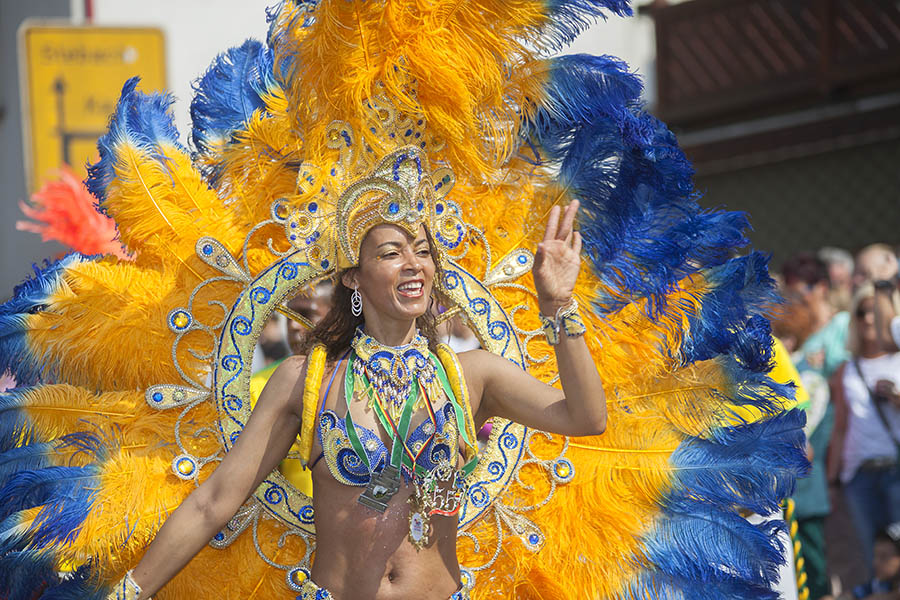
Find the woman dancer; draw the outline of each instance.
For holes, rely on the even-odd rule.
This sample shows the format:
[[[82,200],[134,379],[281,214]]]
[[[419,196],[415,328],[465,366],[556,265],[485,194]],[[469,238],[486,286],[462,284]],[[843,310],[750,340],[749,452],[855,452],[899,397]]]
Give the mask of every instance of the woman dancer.
[[[432,520],[433,533],[420,550],[414,544],[409,531],[410,500],[414,500],[414,483],[404,481],[381,514],[358,503],[359,492],[328,472],[340,467],[325,460],[312,469],[318,546],[311,578],[336,598],[461,598],[456,546],[456,514],[436,515]],[[306,366],[304,357],[293,357],[280,366],[268,383],[240,440],[213,474],[170,517],[134,571],[133,578],[144,599],[162,587],[214,536],[287,452],[299,431]],[[419,226],[416,236],[396,225],[382,222],[365,233],[359,249],[359,265],[342,273],[336,304],[324,325],[310,336],[326,335],[331,345],[353,333],[354,325],[342,332],[330,326],[339,314],[350,313],[350,288],[362,298],[362,328],[352,344],[356,361],[361,340],[373,340],[381,351],[394,352],[423,344],[418,322],[428,323],[426,316],[432,303],[436,262],[424,226]],[[561,335],[556,346],[562,391],[542,383],[503,359],[480,349],[459,355],[476,428],[495,415],[563,435],[597,435],[605,429],[606,415],[602,384],[580,331],[579,335]],[[578,205],[573,201],[560,217],[560,209],[552,210],[543,241],[537,249],[534,272],[542,314],[555,316],[570,305],[579,266],[580,235],[572,229]],[[324,388],[323,406],[343,421],[348,410],[356,427],[372,436],[368,442],[413,445],[380,426],[375,412],[358,393],[347,406],[343,401],[349,347],[340,347],[326,370],[326,377],[337,383]],[[411,432],[428,423],[428,413],[442,414],[450,399],[430,396],[431,405],[412,414]],[[454,469],[463,467],[459,454],[467,450],[452,421],[446,436],[459,440],[460,449],[450,448]],[[302,598],[332,597],[317,593],[310,581]],[[313,452],[325,452],[319,442]],[[432,337],[426,346],[437,345]]]

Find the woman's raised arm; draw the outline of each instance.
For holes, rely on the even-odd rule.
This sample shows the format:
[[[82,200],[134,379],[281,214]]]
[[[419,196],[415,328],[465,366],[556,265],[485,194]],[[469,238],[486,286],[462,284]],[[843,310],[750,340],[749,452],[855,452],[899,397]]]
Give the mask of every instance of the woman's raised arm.
[[[142,588],[141,599],[148,598],[166,584],[200,551],[236,512],[253,491],[287,454],[299,430],[300,422],[300,403],[305,371],[305,360],[300,357],[290,357],[280,364],[265,387],[241,435],[216,469],[168,518],[134,570],[132,579]]]
[[[479,423],[495,415],[545,431],[566,435],[596,435],[605,431],[607,412],[602,381],[583,336],[559,326],[559,315],[570,312],[574,288],[581,265],[581,236],[572,229],[579,203],[574,200],[561,216],[558,206],[551,210],[543,240],[538,246],[533,271],[540,313],[557,320],[555,351],[562,390],[558,390],[535,379],[508,361],[485,351],[475,351],[459,355],[473,399],[482,399],[473,408]]]

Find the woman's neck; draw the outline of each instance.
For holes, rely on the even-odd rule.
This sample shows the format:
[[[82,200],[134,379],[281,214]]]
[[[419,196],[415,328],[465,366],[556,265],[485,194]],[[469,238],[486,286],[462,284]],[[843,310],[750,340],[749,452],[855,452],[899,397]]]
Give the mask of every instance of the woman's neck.
[[[365,333],[386,346],[401,346],[410,343],[416,335],[416,324],[414,320],[410,321],[398,321],[367,317],[363,327]]]

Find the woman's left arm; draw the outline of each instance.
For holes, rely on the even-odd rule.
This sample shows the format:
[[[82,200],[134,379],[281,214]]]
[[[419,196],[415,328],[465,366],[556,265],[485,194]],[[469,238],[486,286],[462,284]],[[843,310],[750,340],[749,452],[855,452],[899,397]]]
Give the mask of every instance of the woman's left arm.
[[[478,425],[495,415],[548,432],[576,436],[601,434],[605,429],[607,413],[603,385],[583,335],[571,336],[560,330],[558,343],[554,346],[562,390],[556,389],[534,378],[506,359],[481,350],[464,353],[459,356],[467,381]],[[579,202],[573,201],[561,216],[558,206],[551,210],[544,238],[536,250],[533,273],[541,314],[553,316],[570,304],[581,263],[581,236],[572,229]]]

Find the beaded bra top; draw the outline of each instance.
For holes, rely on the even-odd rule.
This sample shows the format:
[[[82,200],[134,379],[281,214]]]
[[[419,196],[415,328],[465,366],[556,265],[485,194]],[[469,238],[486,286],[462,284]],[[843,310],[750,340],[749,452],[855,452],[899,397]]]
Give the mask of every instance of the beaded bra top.
[[[329,408],[320,414],[317,432],[319,441],[323,449],[323,456],[330,472],[336,481],[348,486],[366,486],[373,476],[383,471],[389,460],[389,450],[377,433],[365,427],[357,427],[368,465],[358,457],[351,444],[345,419]],[[430,472],[443,461],[452,461],[457,450],[458,432],[454,420],[454,407],[450,401],[435,412],[437,425],[433,425],[430,420],[424,420],[410,435],[406,443],[416,452],[423,449],[417,465]],[[406,466],[401,470],[407,483],[411,478],[411,470]],[[438,433],[429,441],[436,428]]]
[[[324,410],[318,420],[317,432],[329,470],[336,480],[347,485],[363,486],[390,464],[409,482],[417,476],[433,473],[439,464],[453,464],[461,429],[468,428],[467,412],[456,397],[441,361],[430,352],[426,341],[418,332],[409,344],[397,347],[384,346],[357,328],[345,373],[344,394],[347,410],[342,418],[332,409]],[[375,431],[355,425],[350,408],[353,400],[365,400],[392,439],[392,448],[388,448]],[[427,418],[411,431],[412,414],[423,409],[427,410]],[[461,470],[464,476],[474,469],[476,458],[468,461]],[[434,401],[442,397],[448,399],[436,410]],[[464,432],[467,446],[471,445],[471,432]]]

